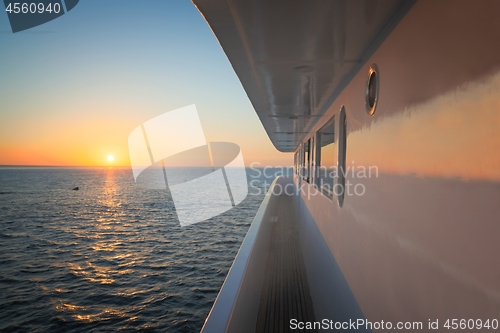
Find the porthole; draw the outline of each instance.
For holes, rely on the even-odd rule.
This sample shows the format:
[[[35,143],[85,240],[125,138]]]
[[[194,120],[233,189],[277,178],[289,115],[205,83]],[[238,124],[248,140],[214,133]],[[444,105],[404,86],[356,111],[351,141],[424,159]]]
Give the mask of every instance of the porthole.
[[[346,114],[345,107],[342,105],[339,117],[339,128],[338,151],[337,170],[338,174],[337,181],[337,185],[335,191],[337,198],[338,203],[341,208],[344,202],[345,186],[346,164],[346,141],[347,133],[346,126],[347,128]]]
[[[365,96],[365,104],[367,113],[371,116],[374,114],[377,106],[380,84],[379,72],[376,64],[372,64],[369,69],[366,83]]]

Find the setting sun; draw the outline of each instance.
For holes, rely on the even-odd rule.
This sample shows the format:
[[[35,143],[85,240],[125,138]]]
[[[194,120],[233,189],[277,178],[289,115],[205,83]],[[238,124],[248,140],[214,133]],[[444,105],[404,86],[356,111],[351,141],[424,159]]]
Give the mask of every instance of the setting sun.
[[[107,158],[109,162],[115,161],[114,160],[114,156],[113,155],[109,155]]]

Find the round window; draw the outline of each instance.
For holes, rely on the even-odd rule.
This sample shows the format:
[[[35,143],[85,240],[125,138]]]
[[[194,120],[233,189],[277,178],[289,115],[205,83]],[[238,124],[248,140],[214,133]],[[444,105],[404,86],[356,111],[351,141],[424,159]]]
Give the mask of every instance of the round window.
[[[371,117],[375,112],[377,105],[379,90],[380,86],[379,79],[379,74],[378,69],[376,64],[372,64],[369,69],[367,79],[365,93],[365,99],[366,111]]]

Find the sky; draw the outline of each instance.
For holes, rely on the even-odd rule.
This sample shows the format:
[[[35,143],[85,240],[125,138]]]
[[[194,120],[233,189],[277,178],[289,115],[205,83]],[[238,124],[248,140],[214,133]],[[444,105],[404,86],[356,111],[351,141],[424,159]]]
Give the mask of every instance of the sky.
[[[292,153],[279,153],[269,139],[229,62],[209,27],[191,2],[187,0],[121,0],[118,7],[115,1],[86,0],[80,2],[73,10],[54,20],[34,28],[13,35],[6,12],[0,12],[0,165],[115,166],[130,166],[127,143],[129,134],[144,122],[161,114],[192,104],[196,105],[207,142],[225,141],[240,145],[246,166],[256,162],[262,165],[283,166],[292,164]],[[113,162],[107,161],[110,155],[114,156]]]

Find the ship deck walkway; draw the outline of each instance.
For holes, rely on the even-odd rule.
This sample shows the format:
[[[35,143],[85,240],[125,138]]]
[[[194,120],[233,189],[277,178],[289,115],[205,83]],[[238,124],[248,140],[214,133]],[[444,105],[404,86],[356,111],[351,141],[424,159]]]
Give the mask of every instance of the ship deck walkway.
[[[292,331],[290,327],[290,320],[295,319],[300,322],[311,322],[315,321],[312,299],[310,295],[306,272],[302,255],[293,203],[293,197],[283,194],[276,197],[277,201],[270,219],[272,224],[271,241],[264,279],[257,322],[256,332],[287,332]],[[318,332],[315,330],[293,330],[293,332]]]
[[[258,210],[205,323],[201,333],[254,333],[297,332],[316,332],[316,330],[308,330],[292,329],[290,320],[295,319],[299,322],[315,322],[314,309],[301,244],[302,238],[299,232],[298,218],[297,196],[284,194],[283,188],[296,187],[291,177],[277,177],[271,185]]]

